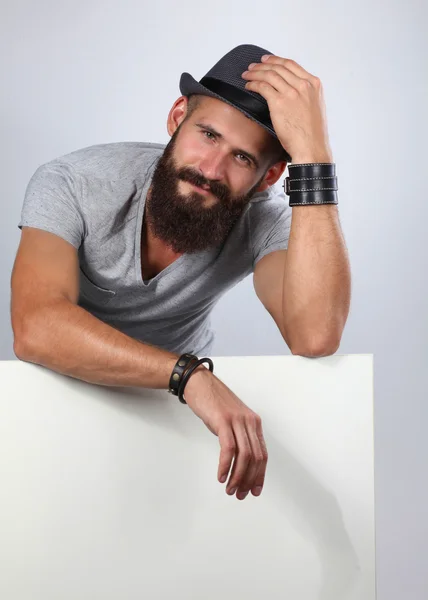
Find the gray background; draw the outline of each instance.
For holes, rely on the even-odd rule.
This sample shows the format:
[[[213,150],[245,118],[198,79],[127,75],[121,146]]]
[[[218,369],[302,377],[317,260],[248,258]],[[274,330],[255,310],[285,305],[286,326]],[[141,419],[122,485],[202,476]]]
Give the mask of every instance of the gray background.
[[[167,143],[166,117],[179,92],[178,81],[183,70],[200,79],[221,56],[240,43],[255,43],[280,56],[292,58],[323,81],[331,145],[338,173],[340,217],[351,261],[353,283],[350,314],[338,353],[374,353],[375,372],[376,526],[378,600],[426,600],[428,585],[428,487],[426,483],[428,358],[427,253],[425,246],[428,212],[423,177],[426,172],[428,120],[424,109],[428,106],[427,29],[428,8],[422,0],[346,3],[330,1],[270,2],[158,3],[68,0],[62,2],[21,0],[13,5],[2,4],[0,20],[1,68],[1,146],[0,359],[14,359],[10,318],[10,274],[20,235],[17,227],[25,186],[38,165],[63,154],[91,144],[135,140]],[[213,356],[290,354],[270,316],[257,299],[250,276],[225,295],[212,314],[217,336]]]

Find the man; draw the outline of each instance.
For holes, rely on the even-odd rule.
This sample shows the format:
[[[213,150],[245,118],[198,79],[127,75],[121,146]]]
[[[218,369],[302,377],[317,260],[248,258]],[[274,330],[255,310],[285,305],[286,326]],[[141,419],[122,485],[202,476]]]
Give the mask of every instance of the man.
[[[182,353],[209,354],[214,339],[208,315],[221,295],[253,271],[256,292],[275,321],[292,352],[311,356],[329,353],[345,320],[346,298],[337,301],[337,271],[328,267],[330,291],[323,299],[327,317],[318,321],[317,330],[292,297],[301,291],[296,280],[312,277],[319,284],[298,241],[294,253],[300,254],[302,272],[285,282],[285,263],[291,224],[291,211],[283,196],[273,189],[291,157],[276,132],[273,107],[256,91],[251,92],[241,73],[249,59],[259,61],[265,49],[242,44],[223,57],[199,83],[185,72],[179,85],[183,95],[173,103],[166,125],[172,140],[167,144],[128,142],[97,145],[72,152],[37,168],[28,185],[19,226],[23,230],[12,276],[12,322],[15,354],[21,359],[43,365],[64,374],[97,384],[167,389],[173,369]],[[211,372],[199,365],[186,384],[186,403],[218,438],[221,446],[218,480],[224,482],[235,458],[226,492],[243,499],[250,489],[257,496],[263,488],[267,459],[260,418]],[[317,126],[313,144],[290,144],[297,159],[332,162],[325,139],[321,144]],[[323,215],[322,233],[338,225]],[[292,274],[297,268],[296,259],[286,266]],[[337,231],[330,232],[331,243],[339,238]],[[328,341],[319,352],[318,338]],[[331,317],[332,299],[336,307],[334,322]],[[312,297],[301,296],[302,307]],[[312,335],[317,345],[305,345]],[[283,296],[290,315],[284,315]],[[284,294],[289,284],[290,296]]]

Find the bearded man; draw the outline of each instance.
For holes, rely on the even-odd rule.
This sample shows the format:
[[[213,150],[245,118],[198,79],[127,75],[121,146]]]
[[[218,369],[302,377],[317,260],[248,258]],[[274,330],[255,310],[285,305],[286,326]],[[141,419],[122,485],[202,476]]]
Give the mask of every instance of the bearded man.
[[[27,186],[20,222],[21,239],[12,275],[12,324],[16,357],[95,384],[167,389],[180,397],[219,439],[222,447],[218,477],[223,482],[237,454],[227,491],[242,499],[251,488],[257,496],[263,486],[267,457],[260,420],[227,386],[199,362],[197,354],[211,354],[214,337],[209,314],[222,295],[253,272],[256,294],[274,319],[290,351],[308,356],[329,354],[336,350],[349,306],[348,270],[337,214],[332,157],[327,138],[319,80],[298,65],[253,45],[241,45],[226,53],[198,83],[188,72],[181,75],[179,96],[166,118],[170,143],[122,142],[94,145],[71,152],[38,167]],[[305,191],[293,189],[294,203],[287,204],[284,195],[274,188],[292,157],[297,168],[314,162],[321,169]],[[293,178],[293,185],[308,178]],[[314,191],[314,182],[325,186]]]

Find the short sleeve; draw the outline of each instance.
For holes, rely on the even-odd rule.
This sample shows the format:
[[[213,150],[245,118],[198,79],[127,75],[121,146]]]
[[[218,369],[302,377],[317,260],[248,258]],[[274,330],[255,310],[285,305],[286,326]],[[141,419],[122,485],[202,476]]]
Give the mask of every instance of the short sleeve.
[[[250,234],[252,242],[253,260],[253,272],[257,262],[266,255],[276,250],[287,249],[291,226],[292,210],[284,193],[282,193],[275,189],[272,189],[267,198],[251,206],[250,217]]]
[[[69,164],[53,161],[40,166],[33,174],[27,186],[18,227],[28,226],[42,229],[55,234],[66,240],[78,249],[83,241],[85,229],[85,224],[81,199],[81,188],[79,176]]]

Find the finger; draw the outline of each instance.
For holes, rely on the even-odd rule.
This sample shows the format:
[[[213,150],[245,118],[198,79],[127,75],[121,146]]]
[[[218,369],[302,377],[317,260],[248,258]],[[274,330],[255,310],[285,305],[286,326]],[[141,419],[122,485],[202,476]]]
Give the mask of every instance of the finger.
[[[273,102],[277,97],[279,93],[273,86],[269,83],[265,81],[250,81],[245,84],[245,88],[249,89],[263,96],[268,102]]]
[[[251,70],[241,76],[245,79],[249,79],[253,82],[268,83],[276,92],[281,94],[285,93],[286,89],[290,87],[284,79],[275,71],[271,69],[268,69],[264,71],[258,70]]]
[[[289,86],[293,87],[298,90],[301,89],[302,82],[302,78],[298,76],[288,69],[282,65],[278,64],[262,64],[256,63],[256,65],[250,69],[244,78],[248,78],[252,74],[259,73],[261,72],[263,78],[263,73],[270,70],[276,72]],[[282,85],[283,90],[286,89]]]
[[[219,429],[218,436],[221,448],[220,455],[218,473],[218,478],[221,483],[225,482],[228,476],[237,447],[236,442],[231,425],[226,421]]]
[[[252,461],[248,468],[244,479],[239,487],[236,497],[244,499],[249,491],[255,486],[255,482],[260,468],[263,466],[264,454],[260,440],[257,433],[257,421],[261,419],[255,413],[249,417],[246,423],[246,429],[252,450]]]
[[[286,58],[270,55],[268,58],[262,61],[262,64],[278,64],[284,66],[296,75],[302,78],[311,80],[314,76],[303,68],[302,66],[292,59]]]
[[[259,440],[260,445],[263,456],[263,459],[258,470],[254,483],[251,489],[253,495],[258,496],[262,491],[264,484],[267,465],[268,457],[268,453],[265,442],[262,427],[262,423],[261,419],[256,422],[256,433]]]
[[[243,420],[240,417],[240,421],[236,420],[233,424],[234,435],[238,446],[237,451],[235,454],[235,458],[230,479],[227,486],[227,494],[233,494],[232,490],[238,489],[250,463],[252,458],[252,452],[250,443],[246,431]]]

